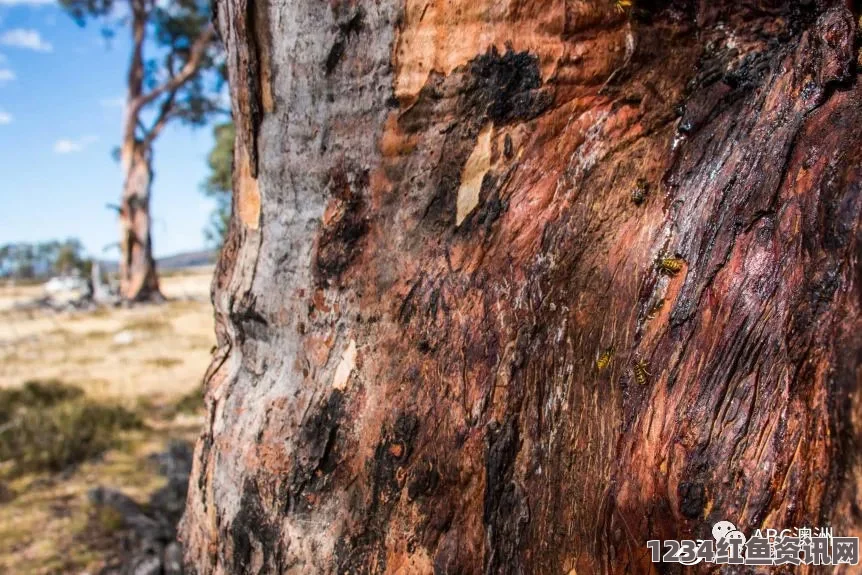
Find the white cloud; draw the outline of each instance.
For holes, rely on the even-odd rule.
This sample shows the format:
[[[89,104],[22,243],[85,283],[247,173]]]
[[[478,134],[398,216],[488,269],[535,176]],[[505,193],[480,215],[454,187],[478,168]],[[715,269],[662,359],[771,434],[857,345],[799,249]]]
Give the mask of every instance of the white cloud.
[[[113,98],[104,98],[99,101],[100,106],[107,108],[125,108],[125,97],[115,97]]]
[[[0,111],[0,125],[6,125],[11,123],[13,119],[13,117],[9,114],[5,112]]]
[[[17,28],[6,31],[0,37],[0,44],[32,50],[40,52],[50,52],[54,49],[51,44],[43,39],[37,30],[29,29]]]
[[[8,69],[0,68],[0,83],[8,81],[14,80],[16,76],[12,70]]]
[[[56,141],[54,145],[54,152],[60,154],[68,154],[81,152],[91,144],[96,142],[99,139],[95,136],[89,135],[91,136],[85,136],[76,140],[70,139],[61,139]]]
[[[21,5],[29,5],[33,6],[50,5],[55,3],[55,0],[0,0],[0,5],[10,6]]]

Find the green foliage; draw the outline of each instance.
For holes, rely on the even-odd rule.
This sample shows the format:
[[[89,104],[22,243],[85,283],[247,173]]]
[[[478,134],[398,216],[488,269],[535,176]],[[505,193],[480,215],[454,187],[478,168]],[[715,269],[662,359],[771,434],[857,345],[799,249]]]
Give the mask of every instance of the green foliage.
[[[82,25],[91,20],[99,21],[107,35],[111,36],[126,26],[134,39],[137,27],[145,31],[139,52],[133,47],[132,69],[129,74],[130,92],[139,96],[146,96],[151,93],[159,96],[148,100],[141,113],[138,136],[142,140],[162,129],[158,124],[175,120],[194,126],[203,126],[215,115],[223,113],[221,92],[224,85],[223,60],[218,42],[213,35],[202,54],[195,73],[189,78],[171,89],[163,89],[181,74],[194,55],[193,47],[210,25],[211,13],[210,2],[198,0],[60,0],[60,3],[76,22]]]
[[[90,271],[92,263],[89,259],[85,257],[83,244],[77,239],[71,238],[61,242],[56,240],[38,243],[14,243],[0,246],[0,277],[9,277],[19,279],[29,279],[45,277],[55,274],[67,274],[77,271],[86,276]]]
[[[41,382],[32,381],[25,384],[21,389],[0,389],[0,461],[12,461],[14,472],[41,471],[58,471],[100,454],[115,444],[117,431],[139,428],[143,425],[137,415],[119,406],[98,403],[86,397],[79,388],[65,385],[55,381]]]
[[[85,260],[82,255],[84,250],[83,245],[80,240],[74,239],[70,239],[65,242],[58,245],[53,260],[53,268],[56,273],[63,274],[69,274],[75,269],[84,274],[89,272],[92,264],[89,260]]]
[[[149,71],[144,82],[151,89],[155,89],[166,75],[171,78],[177,75],[187,63],[191,55],[191,49],[196,39],[210,23],[211,13],[209,3],[192,0],[174,0],[170,2],[157,3],[150,14],[149,25],[152,40],[157,46],[156,55],[147,62],[145,69]],[[168,93],[160,102],[161,107],[172,97],[170,116],[194,126],[203,126],[215,115],[223,112],[218,95],[224,84],[224,77],[221,72],[221,55],[217,43],[214,39],[209,49],[205,52],[200,66],[201,72],[195,75],[172,96]]]
[[[205,190],[208,196],[229,195],[232,189],[232,166],[234,150],[235,132],[235,126],[231,121],[214,126],[215,145],[208,157],[208,164],[211,172],[205,183]]]
[[[217,247],[222,245],[227,230],[231,209],[232,175],[235,132],[235,125],[231,122],[217,125],[214,129],[215,144],[208,157],[208,164],[210,173],[203,185],[203,191],[206,196],[215,199],[216,207],[211,215],[209,224],[205,231],[206,240]]]
[[[75,21],[82,25],[90,17],[105,17],[112,13],[116,3],[112,0],[60,0],[60,5],[66,9]]]

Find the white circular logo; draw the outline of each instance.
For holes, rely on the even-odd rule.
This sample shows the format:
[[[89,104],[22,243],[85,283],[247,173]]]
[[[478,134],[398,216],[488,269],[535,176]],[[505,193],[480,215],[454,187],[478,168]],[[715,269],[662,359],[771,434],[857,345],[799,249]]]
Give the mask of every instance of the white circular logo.
[[[732,532],[738,532],[734,524],[728,521],[719,521],[713,526],[712,531],[713,536],[717,543],[719,541]]]

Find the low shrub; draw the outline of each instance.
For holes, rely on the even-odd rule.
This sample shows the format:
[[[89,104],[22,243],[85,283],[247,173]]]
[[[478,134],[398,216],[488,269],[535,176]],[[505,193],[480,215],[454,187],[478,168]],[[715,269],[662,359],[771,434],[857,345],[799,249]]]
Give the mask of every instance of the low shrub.
[[[143,423],[136,414],[120,406],[100,403],[86,397],[79,388],[64,385],[58,382],[29,382],[21,388],[3,391],[0,402],[0,461],[12,461],[15,472],[38,471],[58,471],[100,454],[115,444],[118,432],[142,427]]]
[[[0,426],[8,422],[20,408],[26,408],[49,407],[57,403],[83,397],[83,391],[78,387],[66,385],[56,380],[36,381],[32,380],[25,382],[20,388],[8,388],[0,389]]]

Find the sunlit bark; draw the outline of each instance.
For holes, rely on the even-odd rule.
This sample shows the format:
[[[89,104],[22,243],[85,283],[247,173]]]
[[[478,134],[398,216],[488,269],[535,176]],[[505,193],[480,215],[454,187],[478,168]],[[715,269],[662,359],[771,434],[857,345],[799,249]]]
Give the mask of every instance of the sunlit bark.
[[[233,218],[213,284],[219,347],[206,377],[207,423],[198,444],[182,532],[188,561],[201,573],[601,573],[650,572],[647,539],[708,539],[712,523],[728,519],[744,530],[830,524],[843,535],[858,535],[860,408],[860,208],[862,204],[862,90],[857,80],[856,18],[844,3],[713,2],[423,1],[337,2],[221,0],[216,15],[226,46],[237,134]]]

